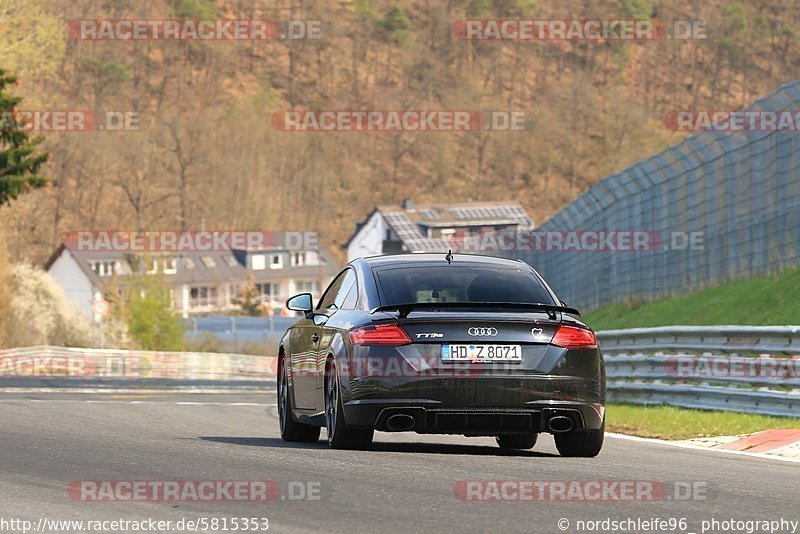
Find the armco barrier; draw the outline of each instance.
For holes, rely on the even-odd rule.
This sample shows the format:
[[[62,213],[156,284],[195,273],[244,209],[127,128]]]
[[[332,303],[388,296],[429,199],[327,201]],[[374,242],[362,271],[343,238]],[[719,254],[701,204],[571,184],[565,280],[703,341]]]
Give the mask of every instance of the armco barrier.
[[[765,327],[719,326],[709,327],[671,326],[666,327],[600,331],[597,338],[604,353],[608,380],[608,399],[612,402],[628,402],[640,404],[666,404],[690,408],[800,417],[800,326]]]
[[[600,331],[597,336],[605,356],[609,401],[645,404],[668,404],[682,407],[800,417],[800,351],[800,326],[758,327],[728,326],[704,327],[674,326],[669,327]],[[151,387],[166,386],[224,386],[263,387],[272,383],[276,370],[276,359],[271,357],[213,353],[182,353],[86,349],[42,346],[0,351],[0,387],[71,387],[75,386],[116,387],[131,385]]]
[[[670,326],[662,327],[599,331],[597,334],[604,354],[638,351],[696,351],[744,354],[748,353],[763,354],[800,354],[800,326],[770,326],[762,327],[740,326]]]
[[[272,382],[276,368],[276,358],[251,355],[212,353],[136,351],[38,346],[5,350],[0,350],[0,387],[69,387],[89,385],[93,387],[118,387],[126,385],[168,385],[213,386],[217,385],[258,387]]]

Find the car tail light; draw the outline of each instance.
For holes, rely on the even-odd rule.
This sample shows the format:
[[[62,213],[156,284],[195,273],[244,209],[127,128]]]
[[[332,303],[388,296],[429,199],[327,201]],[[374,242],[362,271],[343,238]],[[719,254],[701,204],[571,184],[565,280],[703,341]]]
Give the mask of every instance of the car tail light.
[[[597,342],[595,333],[589,329],[565,325],[561,325],[556,332],[551,341],[551,344],[557,346],[565,348],[593,348],[597,347]]]
[[[352,344],[357,345],[390,346],[398,346],[408,344],[413,342],[403,328],[396,324],[385,324],[383,325],[368,326],[355,329],[349,333]]]

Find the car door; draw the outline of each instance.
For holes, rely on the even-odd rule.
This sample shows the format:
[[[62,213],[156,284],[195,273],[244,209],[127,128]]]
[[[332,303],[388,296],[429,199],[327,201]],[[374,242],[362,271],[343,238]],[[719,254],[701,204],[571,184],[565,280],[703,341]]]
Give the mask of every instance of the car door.
[[[335,278],[328,287],[318,305],[315,313],[308,318],[302,320],[293,327],[291,342],[294,399],[298,409],[312,410],[317,408],[317,370],[320,353],[326,354],[321,347],[320,322],[325,318],[318,313],[324,306],[328,307],[332,305],[345,278],[344,272]]]
[[[348,298],[357,290],[355,272],[349,267],[338,277],[342,280],[341,285],[333,292],[322,299],[317,309],[319,313],[317,321],[320,350],[318,354],[316,379],[317,399],[320,409],[324,409],[324,396],[323,392],[325,376],[325,366],[330,346],[338,329],[327,326],[335,315],[347,307],[346,302],[352,300]]]
[[[289,345],[291,352],[290,360],[292,379],[292,388],[294,396],[294,401],[296,408],[309,410],[315,407],[314,393],[315,387],[316,359],[316,347],[312,339],[316,327],[312,318],[303,318],[291,327]]]

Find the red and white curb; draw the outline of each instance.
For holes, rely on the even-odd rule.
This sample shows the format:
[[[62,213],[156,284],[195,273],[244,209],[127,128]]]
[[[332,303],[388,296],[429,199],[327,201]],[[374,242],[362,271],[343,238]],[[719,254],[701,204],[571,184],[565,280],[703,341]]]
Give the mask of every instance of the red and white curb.
[[[774,429],[741,436],[725,436],[674,441],[639,437],[607,432],[606,436],[612,438],[656,444],[692,450],[697,450],[723,454],[744,456],[795,463],[800,463],[800,429]]]
[[[800,429],[773,429],[740,436],[728,436],[716,438],[703,438],[693,439],[687,441],[717,449],[761,453],[796,458],[800,458]]]

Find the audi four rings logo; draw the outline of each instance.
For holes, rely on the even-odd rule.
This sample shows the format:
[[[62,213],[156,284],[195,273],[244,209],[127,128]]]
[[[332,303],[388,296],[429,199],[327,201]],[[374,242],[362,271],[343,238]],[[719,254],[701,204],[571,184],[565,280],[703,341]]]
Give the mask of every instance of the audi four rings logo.
[[[496,336],[498,333],[497,329],[492,327],[472,327],[468,329],[468,334],[472,336],[485,337],[492,336]]]

